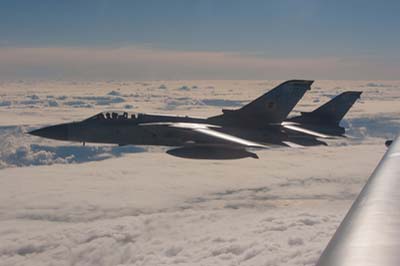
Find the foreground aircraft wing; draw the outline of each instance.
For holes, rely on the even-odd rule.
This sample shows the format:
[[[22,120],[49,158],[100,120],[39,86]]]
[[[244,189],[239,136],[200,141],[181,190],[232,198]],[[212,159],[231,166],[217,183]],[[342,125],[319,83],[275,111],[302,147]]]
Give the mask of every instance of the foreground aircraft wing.
[[[400,157],[400,136],[396,140],[391,143],[388,150],[360,193],[318,261],[317,266],[396,266],[400,265]]]

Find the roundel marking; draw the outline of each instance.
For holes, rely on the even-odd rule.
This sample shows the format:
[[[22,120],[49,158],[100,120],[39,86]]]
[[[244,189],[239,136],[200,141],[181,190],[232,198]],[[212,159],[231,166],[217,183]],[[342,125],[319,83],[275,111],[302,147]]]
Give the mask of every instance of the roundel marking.
[[[272,102],[267,102],[266,105],[267,109],[275,109],[276,107],[276,103],[271,101]]]

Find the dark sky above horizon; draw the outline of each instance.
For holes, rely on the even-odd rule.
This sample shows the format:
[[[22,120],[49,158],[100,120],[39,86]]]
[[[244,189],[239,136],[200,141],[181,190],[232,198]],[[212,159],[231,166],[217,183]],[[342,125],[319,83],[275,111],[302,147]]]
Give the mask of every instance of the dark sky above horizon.
[[[399,25],[400,1],[350,1],[298,0],[264,1],[260,0],[240,1],[179,0],[161,1],[127,1],[123,0],[111,1],[40,1],[2,0],[0,6],[0,78],[53,78],[86,79],[112,78],[147,79],[279,79],[297,77],[324,79],[398,79],[400,72],[400,61],[399,52],[400,42]]]

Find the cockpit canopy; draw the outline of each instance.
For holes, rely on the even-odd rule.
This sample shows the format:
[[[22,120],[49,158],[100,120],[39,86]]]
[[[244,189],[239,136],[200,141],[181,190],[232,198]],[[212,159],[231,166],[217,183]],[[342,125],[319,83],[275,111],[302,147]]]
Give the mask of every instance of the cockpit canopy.
[[[95,115],[87,119],[88,120],[120,120],[133,119],[137,119],[138,115],[137,113],[120,112],[116,111],[109,111],[105,112],[102,112]]]
[[[194,118],[186,116],[179,116],[173,115],[175,116],[160,114],[153,114],[137,113],[133,113],[113,111],[106,111],[97,114],[83,121],[134,121],[137,123],[141,123],[164,122],[197,122],[199,121],[201,122],[205,119],[201,118]]]

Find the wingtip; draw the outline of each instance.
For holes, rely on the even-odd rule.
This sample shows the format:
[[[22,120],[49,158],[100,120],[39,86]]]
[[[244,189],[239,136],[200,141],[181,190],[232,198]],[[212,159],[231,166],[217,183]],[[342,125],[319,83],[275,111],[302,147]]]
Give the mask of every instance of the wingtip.
[[[393,140],[387,140],[385,141],[385,145],[388,149],[390,146],[393,142]]]

